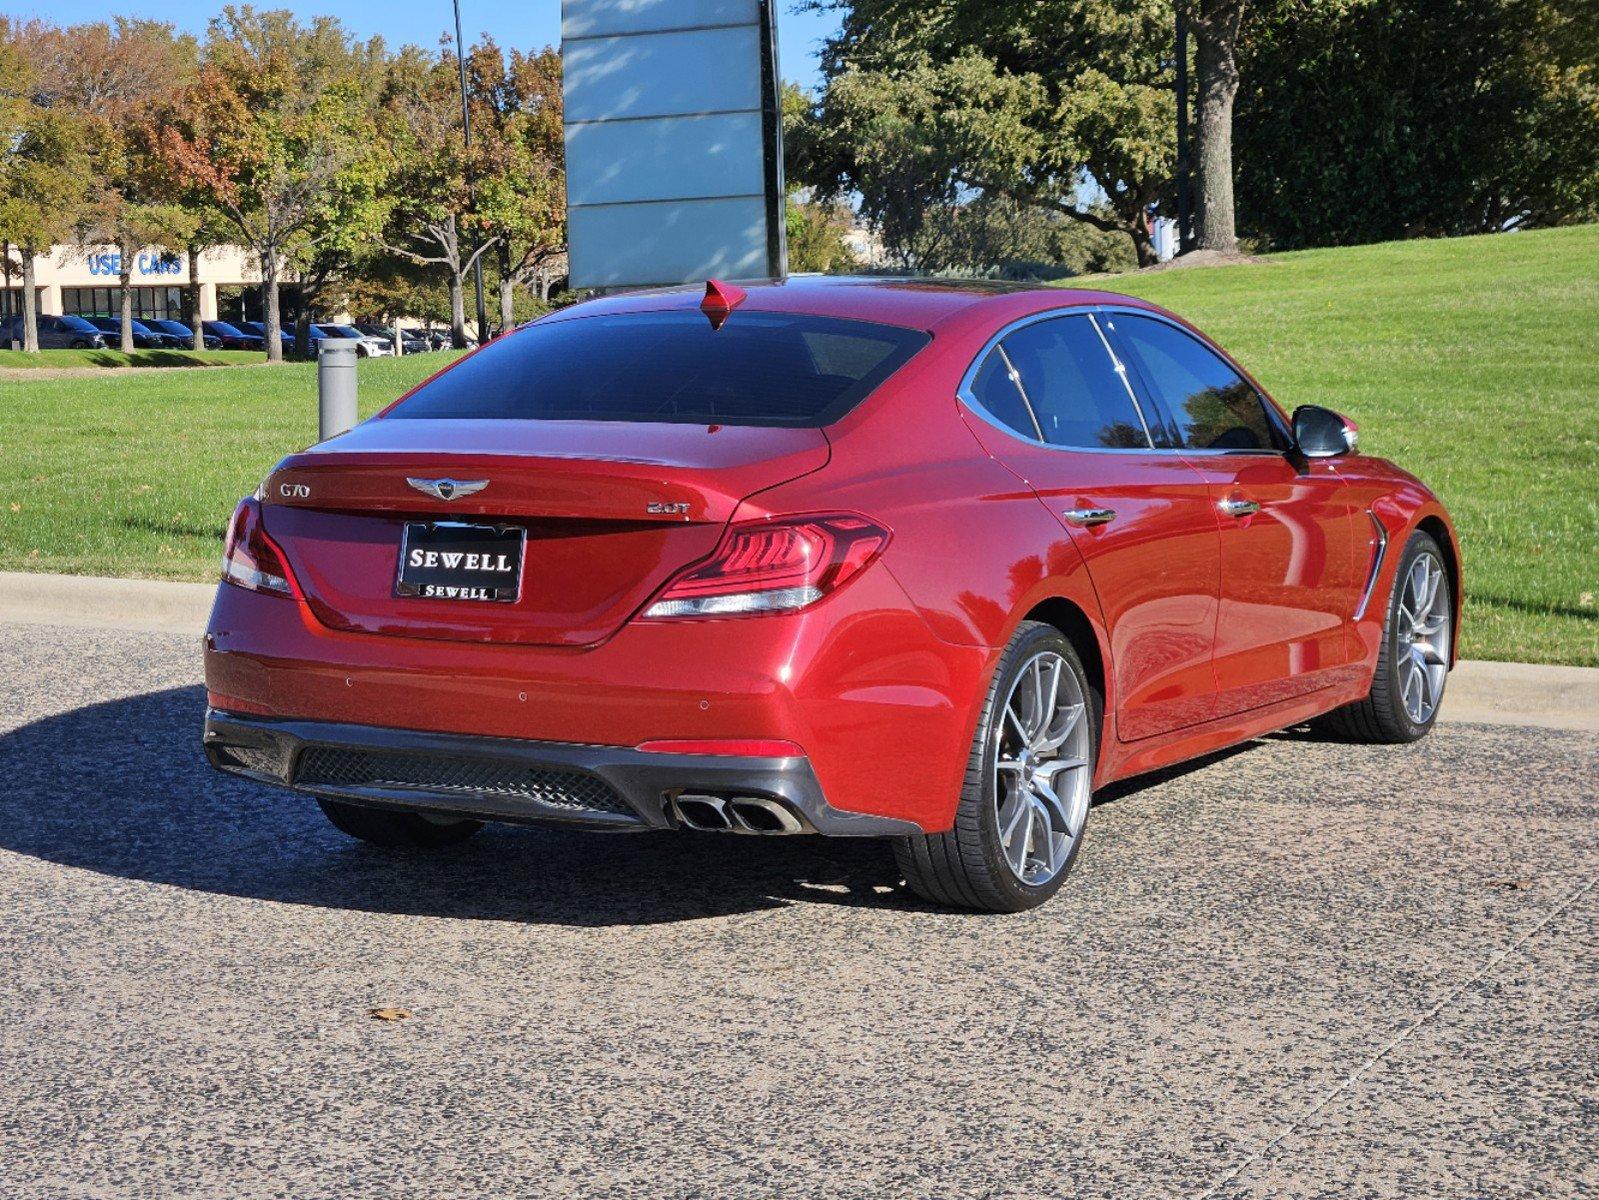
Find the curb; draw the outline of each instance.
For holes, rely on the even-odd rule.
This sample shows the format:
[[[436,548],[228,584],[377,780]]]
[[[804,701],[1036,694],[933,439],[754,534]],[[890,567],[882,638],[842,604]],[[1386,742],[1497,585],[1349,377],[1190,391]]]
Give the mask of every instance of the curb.
[[[18,572],[0,572],[0,623],[87,625],[198,635],[204,631],[217,586],[213,583],[191,583]]]
[[[0,571],[0,623],[82,625],[184,634],[198,637],[204,631],[217,585]],[[1599,668],[1576,667],[1472,660],[1459,662],[1451,674],[1441,719],[1450,722],[1540,727],[1599,733]]]

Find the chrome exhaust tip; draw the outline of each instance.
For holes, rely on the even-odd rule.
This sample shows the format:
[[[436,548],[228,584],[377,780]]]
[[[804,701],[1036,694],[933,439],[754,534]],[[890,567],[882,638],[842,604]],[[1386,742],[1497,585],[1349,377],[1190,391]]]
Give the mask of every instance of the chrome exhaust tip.
[[[673,798],[671,805],[674,816],[682,825],[697,831],[729,831],[737,828],[728,810],[727,802],[719,797],[691,794],[684,794]]]
[[[762,797],[733,797],[727,804],[734,820],[744,832],[765,835],[782,835],[804,833],[804,827],[797,817],[785,806],[774,800]]]

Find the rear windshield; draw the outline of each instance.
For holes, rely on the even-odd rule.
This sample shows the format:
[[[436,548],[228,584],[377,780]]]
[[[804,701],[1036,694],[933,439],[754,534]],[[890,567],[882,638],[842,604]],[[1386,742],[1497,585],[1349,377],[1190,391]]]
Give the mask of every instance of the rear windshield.
[[[388,414],[399,418],[590,420],[778,426],[820,426],[838,420],[930,340],[925,332],[861,321],[761,312],[733,312],[719,330],[700,311],[672,311],[587,317],[533,325],[498,340],[418,390]]]

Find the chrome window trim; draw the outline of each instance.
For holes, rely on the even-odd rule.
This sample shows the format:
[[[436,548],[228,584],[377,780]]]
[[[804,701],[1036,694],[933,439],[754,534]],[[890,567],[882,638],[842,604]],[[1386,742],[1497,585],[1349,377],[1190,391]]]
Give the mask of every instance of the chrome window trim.
[[[1041,425],[1034,407],[1018,370],[1002,343],[993,348],[1004,364],[1007,375],[1020,397],[1032,426],[1040,441],[1044,442]]]
[[[1368,510],[1368,516],[1376,532],[1376,547],[1369,575],[1361,598],[1353,615],[1353,620],[1358,621],[1364,617],[1371,601],[1384,560],[1389,540],[1388,532],[1373,511]]]
[[[1094,317],[1099,306],[1071,305],[1027,315],[1004,325],[985,342],[966,369],[956,390],[956,396],[968,409],[991,425],[1020,442],[1064,453],[1121,454],[1168,453],[1172,451],[1153,446],[1143,409],[1123,372],[1121,376],[1151,445],[1144,447],[1078,447],[1057,445],[1041,439],[1041,427],[1017,372],[1000,343],[1013,332],[1044,321],[1080,316],[1086,317],[1094,327],[1110,356],[1113,365],[1120,369],[1120,361],[1110,348]],[[998,349],[1017,386],[1039,438],[1031,438],[1019,432],[990,412],[976,397],[972,389],[977,375],[991,352]]]

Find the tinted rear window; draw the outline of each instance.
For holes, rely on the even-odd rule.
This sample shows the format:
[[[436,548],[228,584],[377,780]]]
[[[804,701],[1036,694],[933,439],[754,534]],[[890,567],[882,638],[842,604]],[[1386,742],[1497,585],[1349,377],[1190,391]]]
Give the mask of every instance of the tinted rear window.
[[[924,332],[873,323],[813,316],[735,311],[717,331],[698,310],[597,316],[533,325],[491,344],[412,395],[389,415],[404,418],[591,420],[818,427],[838,420],[930,340]]]

